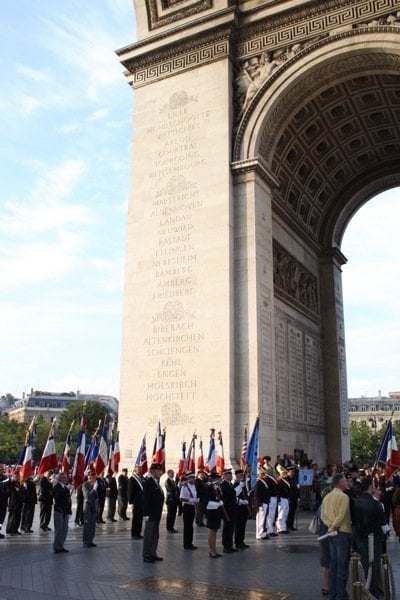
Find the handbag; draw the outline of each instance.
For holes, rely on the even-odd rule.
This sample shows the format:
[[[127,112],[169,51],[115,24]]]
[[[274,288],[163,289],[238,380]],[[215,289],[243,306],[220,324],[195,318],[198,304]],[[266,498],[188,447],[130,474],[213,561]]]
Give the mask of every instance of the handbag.
[[[308,529],[311,533],[316,534],[318,534],[320,529],[320,522],[319,518],[317,514],[315,514],[312,519],[308,527]]]

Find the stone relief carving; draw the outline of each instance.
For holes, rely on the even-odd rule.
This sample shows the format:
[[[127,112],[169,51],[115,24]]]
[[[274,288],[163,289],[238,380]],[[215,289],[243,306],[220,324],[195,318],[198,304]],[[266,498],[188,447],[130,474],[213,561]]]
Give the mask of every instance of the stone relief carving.
[[[213,5],[213,0],[146,0],[146,5],[148,18],[149,30],[152,30],[175,22],[190,16],[192,16],[212,7]]]
[[[319,304],[318,283],[316,277],[311,274],[305,267],[276,242],[274,242],[274,279],[275,291],[280,291],[287,295],[298,304],[302,305],[319,316],[320,311]]]
[[[161,407],[159,412],[162,416],[162,421],[164,426],[169,427],[167,426],[184,425],[194,423],[194,418],[191,414],[187,413],[183,413],[179,405],[176,403],[171,402],[165,404]],[[159,415],[153,415],[148,422],[149,426],[155,426],[160,418]]]
[[[168,322],[180,321],[184,319],[194,319],[195,315],[194,311],[185,310],[181,302],[179,301],[170,301],[165,304],[162,311],[153,316],[152,321],[153,322],[159,321]]]
[[[198,102],[198,97],[193,96],[189,96],[186,91],[182,90],[182,91],[174,93],[170,98],[168,103],[167,103],[160,108],[160,114],[169,110],[176,110],[185,106],[190,102]]]

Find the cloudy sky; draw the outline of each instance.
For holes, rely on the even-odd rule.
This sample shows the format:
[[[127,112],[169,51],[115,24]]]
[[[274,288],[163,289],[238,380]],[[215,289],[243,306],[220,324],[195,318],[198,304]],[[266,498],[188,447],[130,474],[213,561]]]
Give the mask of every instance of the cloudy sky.
[[[118,396],[125,231],[129,170],[132,103],[132,94],[114,51],[135,40],[133,6],[132,0],[69,0],[65,2],[50,0],[2,0],[0,27],[0,155],[1,186],[0,191],[0,340],[0,394],[11,393],[18,397],[32,388],[51,391],[81,390],[86,393],[106,393]],[[400,388],[399,362],[399,296],[400,275],[396,248],[400,194],[394,190],[382,201],[372,201],[360,211],[347,230],[342,250],[349,260],[344,270],[349,396],[376,395]]]

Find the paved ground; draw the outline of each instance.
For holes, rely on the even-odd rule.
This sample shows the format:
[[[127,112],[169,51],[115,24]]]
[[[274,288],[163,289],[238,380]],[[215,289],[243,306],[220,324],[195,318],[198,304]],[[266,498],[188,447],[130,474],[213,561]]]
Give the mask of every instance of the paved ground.
[[[322,598],[318,543],[315,536],[307,531],[307,525],[311,518],[310,513],[300,513],[298,519],[298,531],[266,542],[255,541],[255,521],[248,522],[246,541],[251,548],[216,560],[208,558],[206,528],[195,528],[195,541],[198,551],[183,551],[181,534],[166,534],[163,517],[159,548],[159,553],[165,561],[152,564],[143,563],[141,559],[142,541],[130,539],[130,522],[109,523],[98,526],[95,540],[98,548],[86,549],[82,547],[82,530],[71,524],[66,546],[71,552],[55,555],[52,551],[53,532],[39,533],[35,522],[35,533],[0,539],[0,600],[82,600],[171,600],[178,598],[224,600],[311,600]],[[388,550],[393,566],[398,597],[400,598],[400,545],[393,535],[388,544]],[[182,533],[182,522],[178,517],[176,526]]]

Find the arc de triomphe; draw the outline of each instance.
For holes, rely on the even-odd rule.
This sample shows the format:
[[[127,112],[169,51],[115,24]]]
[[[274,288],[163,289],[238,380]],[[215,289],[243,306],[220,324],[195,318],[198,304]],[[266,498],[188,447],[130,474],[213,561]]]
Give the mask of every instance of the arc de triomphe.
[[[134,92],[132,163],[128,218],[119,424],[123,464],[132,466],[143,435],[147,433],[147,453],[151,456],[156,422],[166,427],[167,464],[176,467],[182,439],[189,441],[195,429],[207,454],[209,429],[222,430],[226,462],[234,464],[239,460],[245,423],[251,428],[260,414],[260,453],[269,455],[301,449],[319,462],[341,462],[349,457],[345,347],[341,277],[341,266],[347,261],[339,249],[346,226],[358,208],[375,194],[400,182],[400,0],[134,0],[138,42],[117,52]]]

